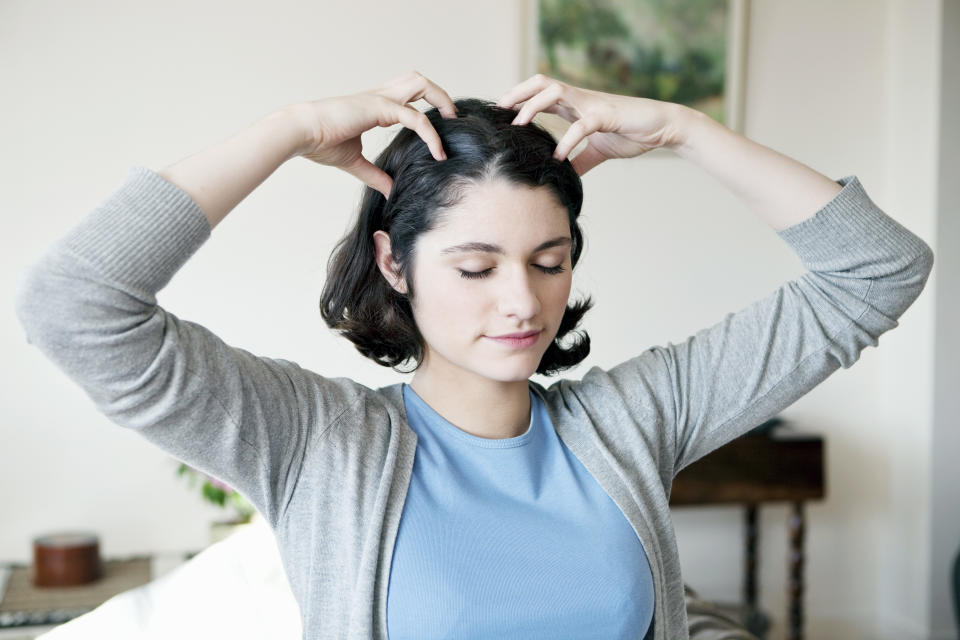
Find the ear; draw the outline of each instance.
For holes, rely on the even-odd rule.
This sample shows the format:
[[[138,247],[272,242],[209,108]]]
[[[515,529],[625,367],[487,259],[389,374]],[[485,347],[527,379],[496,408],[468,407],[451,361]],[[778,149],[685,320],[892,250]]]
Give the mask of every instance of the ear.
[[[407,293],[406,283],[403,278],[399,275],[399,269],[392,256],[390,238],[388,234],[382,230],[378,230],[373,235],[373,240],[375,247],[376,260],[378,268],[391,287],[403,294]]]

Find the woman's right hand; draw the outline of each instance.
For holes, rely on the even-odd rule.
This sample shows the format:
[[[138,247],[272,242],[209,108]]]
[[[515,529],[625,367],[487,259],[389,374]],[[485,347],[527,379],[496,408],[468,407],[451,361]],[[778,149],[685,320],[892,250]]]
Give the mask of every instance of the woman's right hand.
[[[456,109],[450,96],[439,86],[416,71],[412,71],[377,88],[350,95],[334,97],[293,105],[306,127],[307,139],[297,154],[318,163],[337,167],[351,174],[389,198],[393,178],[362,156],[361,133],[377,126],[386,127],[399,123],[417,133],[427,144],[432,154],[438,161],[447,159],[439,136],[426,115],[407,104],[422,98],[437,107],[444,118],[456,118]]]

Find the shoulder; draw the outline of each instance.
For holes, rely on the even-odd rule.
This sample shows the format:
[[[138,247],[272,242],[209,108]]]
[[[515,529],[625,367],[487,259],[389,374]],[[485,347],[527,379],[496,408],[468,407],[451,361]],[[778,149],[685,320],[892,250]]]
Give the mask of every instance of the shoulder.
[[[673,411],[673,398],[668,351],[661,347],[650,347],[639,354],[609,368],[592,366],[579,381],[565,378],[554,381],[546,388],[531,380],[531,386],[538,392],[544,403],[567,413],[578,406],[588,409],[591,414],[624,411],[642,414],[645,418],[654,415],[658,417]]]

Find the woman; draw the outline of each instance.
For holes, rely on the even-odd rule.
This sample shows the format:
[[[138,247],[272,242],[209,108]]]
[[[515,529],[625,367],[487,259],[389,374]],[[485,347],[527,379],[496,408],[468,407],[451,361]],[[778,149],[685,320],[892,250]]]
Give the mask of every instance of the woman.
[[[671,480],[686,465],[776,414],[877,342],[921,292],[933,264],[930,246],[876,207],[853,175],[836,182],[681,105],[580,89],[538,74],[503,94],[496,105],[475,100],[454,101],[437,85],[415,71],[371,91],[284,107],[231,138],[158,172],[134,166],[121,186],[24,273],[16,310],[30,340],[87,391],[100,411],[188,463],[227,482],[250,499],[275,532],[306,637],[687,638],[684,594],[668,503]],[[585,336],[564,348],[558,340],[574,328],[590,302],[567,307],[572,271],[581,250],[579,176],[607,159],[635,157],[657,147],[670,148],[719,179],[768,222],[797,253],[809,272],[678,345],[654,346],[606,371],[594,366],[580,381],[561,379],[546,388],[528,379],[534,372],[553,373],[581,362],[589,350]],[[344,377],[326,378],[288,361],[256,356],[157,306],[155,297],[230,210],[285,161],[298,156],[347,171],[367,184],[357,225],[334,251],[322,300],[323,317],[365,355],[386,366],[415,362],[413,381],[372,389]],[[404,126],[375,164],[361,156],[361,132],[398,123]],[[537,112],[553,112],[573,123],[558,143],[530,121]],[[422,97],[435,107],[423,115],[407,104]],[[570,162],[567,155],[584,138],[588,146]]]

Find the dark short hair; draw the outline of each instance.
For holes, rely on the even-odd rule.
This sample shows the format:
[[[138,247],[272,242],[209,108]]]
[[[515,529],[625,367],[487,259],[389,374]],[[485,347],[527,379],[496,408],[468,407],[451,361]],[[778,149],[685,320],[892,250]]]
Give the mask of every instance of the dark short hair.
[[[571,262],[575,268],[582,250],[583,236],[577,221],[583,201],[582,182],[568,159],[559,161],[552,157],[557,141],[549,132],[534,122],[520,126],[511,124],[517,112],[483,99],[463,98],[454,101],[458,111],[457,118],[444,119],[435,107],[424,112],[440,136],[448,160],[436,161],[423,141],[412,129],[402,128],[373,163],[393,179],[389,201],[377,190],[366,185],[355,223],[334,247],[327,264],[327,277],[320,300],[321,315],[328,326],[351,341],[362,355],[405,374],[418,369],[425,356],[425,343],[415,322],[410,302],[416,295],[413,285],[417,236],[442,225],[445,209],[460,203],[470,187],[490,179],[502,179],[516,185],[545,186],[567,210],[572,241]],[[571,333],[594,303],[589,297],[567,306],[555,337],[543,355],[536,372],[550,376],[578,364],[589,355],[590,340],[585,330],[573,333],[570,347],[562,347],[559,341]],[[407,294],[396,291],[385,279],[377,266],[373,233],[381,229],[389,235],[392,255],[406,284]],[[400,371],[397,366],[411,359],[417,363],[410,371]]]

